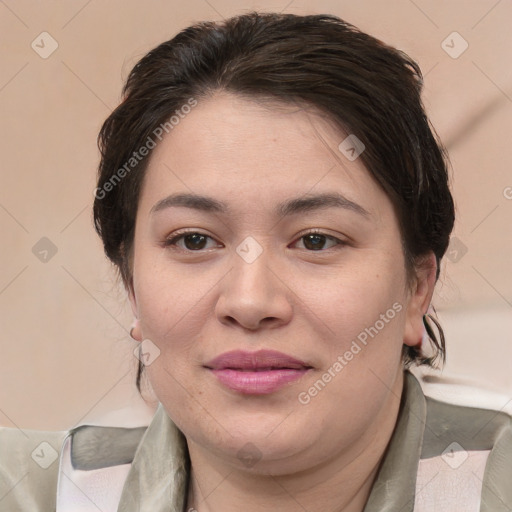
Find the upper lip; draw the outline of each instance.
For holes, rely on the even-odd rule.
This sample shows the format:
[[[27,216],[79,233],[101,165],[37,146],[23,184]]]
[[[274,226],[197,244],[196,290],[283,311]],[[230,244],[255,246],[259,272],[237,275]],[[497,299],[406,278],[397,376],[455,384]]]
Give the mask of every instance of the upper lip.
[[[233,350],[219,355],[204,365],[205,367],[216,370],[223,369],[248,370],[275,369],[281,368],[294,369],[298,369],[311,368],[311,366],[305,362],[283,353],[272,350],[260,350],[255,352],[251,352],[238,350]]]

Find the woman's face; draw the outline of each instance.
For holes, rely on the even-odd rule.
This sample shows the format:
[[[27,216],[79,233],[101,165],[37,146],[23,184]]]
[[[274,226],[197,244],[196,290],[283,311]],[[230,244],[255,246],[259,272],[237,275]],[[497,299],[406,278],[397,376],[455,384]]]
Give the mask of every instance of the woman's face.
[[[146,369],[156,396],[190,443],[235,465],[276,473],[307,468],[349,450],[359,453],[378,435],[391,410],[396,412],[402,387],[401,351],[403,343],[414,345],[422,339],[421,315],[426,311],[433,287],[432,271],[408,287],[398,222],[390,200],[372,179],[360,159],[337,148],[347,136],[318,116],[293,108],[272,109],[230,94],[219,94],[201,102],[154,148],[139,201],[133,251],[133,289],[129,294],[140,327],[148,364]],[[188,196],[206,198],[192,201]]]

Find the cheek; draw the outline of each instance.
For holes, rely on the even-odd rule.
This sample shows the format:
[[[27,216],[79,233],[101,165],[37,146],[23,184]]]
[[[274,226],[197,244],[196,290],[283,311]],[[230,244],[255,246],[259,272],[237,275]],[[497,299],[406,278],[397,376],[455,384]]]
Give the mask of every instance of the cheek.
[[[302,400],[312,400],[308,407],[315,412],[315,417],[327,419],[326,423],[337,426],[343,423],[348,442],[356,442],[362,425],[368,425],[393,393],[397,377],[401,370],[401,355],[405,322],[405,303],[400,288],[393,290],[386,286],[379,287],[374,284],[369,291],[364,287],[345,289],[345,293],[337,295],[344,307],[330,309],[330,317],[323,316],[322,323],[330,323],[330,337],[324,339],[322,349],[325,355],[325,365],[302,391]],[[338,435],[334,426],[331,430],[334,437]]]
[[[193,384],[187,374],[193,367],[193,363],[197,358],[194,352],[204,327],[205,318],[210,307],[208,303],[209,299],[208,291],[212,289],[210,283],[197,277],[189,280],[169,272],[156,271],[154,267],[145,273],[141,267],[138,276],[138,284],[136,294],[143,339],[148,339],[155,345],[158,356],[145,370],[155,392],[161,401],[166,394],[176,395],[184,392],[179,383],[188,390]]]
[[[146,337],[164,340],[175,332],[186,329],[193,334],[195,329],[216,282],[215,278],[208,273],[170,263],[166,257],[165,251],[142,251],[134,269],[135,291],[139,315],[143,326],[143,333]]]
[[[399,268],[391,262],[387,262],[375,270],[376,265],[353,267],[346,271],[342,269],[325,281],[323,286],[311,286],[302,298],[322,332],[336,344],[338,349],[340,344],[345,345],[359,336],[363,340],[370,330],[374,335],[376,328],[379,335],[395,339],[403,330],[407,298],[405,291],[405,271]],[[398,343],[402,342],[399,336]]]
[[[150,385],[159,401],[165,404],[172,404],[171,415],[180,424],[180,417],[197,417],[199,412],[192,407],[190,397],[200,401],[204,391],[195,379],[198,363],[197,347],[201,342],[205,318],[208,309],[207,298],[198,287],[191,287],[190,292],[168,284],[162,279],[149,279],[140,295],[141,305],[140,309],[142,336],[156,345],[158,356],[145,369]]]

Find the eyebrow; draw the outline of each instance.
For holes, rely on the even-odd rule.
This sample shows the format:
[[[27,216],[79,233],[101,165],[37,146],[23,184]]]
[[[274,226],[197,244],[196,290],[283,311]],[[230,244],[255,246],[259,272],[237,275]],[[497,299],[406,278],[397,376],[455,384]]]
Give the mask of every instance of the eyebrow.
[[[323,194],[308,195],[288,200],[278,205],[275,210],[275,214],[279,216],[288,216],[305,212],[336,207],[352,211],[364,217],[369,217],[370,215],[366,209],[342,195],[338,193],[321,193]],[[153,214],[171,207],[184,207],[209,212],[222,213],[226,214],[230,213],[230,209],[226,203],[207,196],[200,195],[189,193],[177,193],[169,196],[159,201],[151,208],[150,213]]]

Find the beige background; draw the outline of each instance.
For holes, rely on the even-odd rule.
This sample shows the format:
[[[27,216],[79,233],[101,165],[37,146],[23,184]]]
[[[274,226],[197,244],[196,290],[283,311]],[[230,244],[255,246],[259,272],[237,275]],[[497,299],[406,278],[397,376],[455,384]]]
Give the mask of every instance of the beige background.
[[[451,151],[454,191],[458,213],[454,242],[434,300],[449,340],[447,374],[465,375],[512,396],[512,240],[510,224],[512,216],[512,65],[512,2],[506,0],[452,1],[395,0],[391,1],[262,1],[204,0],[143,2],[94,0],[47,2],[5,0],[0,3],[1,58],[0,79],[1,137],[0,229],[2,234],[0,277],[1,372],[0,401],[0,424],[22,428],[65,429],[83,422],[127,421],[126,408],[132,408],[131,423],[144,422],[152,410],[139,399],[134,384],[136,360],[132,354],[135,344],[127,337],[131,319],[123,290],[119,288],[91,224],[91,209],[98,154],[95,141],[101,123],[120,100],[121,86],[130,69],[145,53],[194,21],[223,18],[252,9],[305,13],[333,13],[415,57],[426,75],[424,100],[434,126]],[[458,58],[451,58],[441,44],[452,46],[452,54],[463,48],[464,40],[450,34],[456,30],[469,46]],[[58,251],[41,262],[46,242],[38,242],[46,236]],[[39,36],[45,30],[59,46],[46,60],[38,54],[51,48],[49,36]]]

